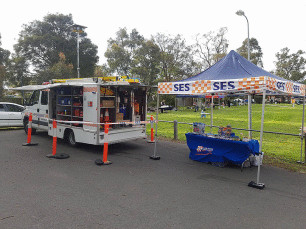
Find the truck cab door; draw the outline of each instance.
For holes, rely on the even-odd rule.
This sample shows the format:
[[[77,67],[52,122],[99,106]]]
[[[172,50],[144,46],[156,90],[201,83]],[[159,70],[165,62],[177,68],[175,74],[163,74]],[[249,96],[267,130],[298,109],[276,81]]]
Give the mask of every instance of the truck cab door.
[[[39,108],[37,111],[38,115],[38,123],[39,129],[48,130],[48,95],[48,91],[44,90],[46,91],[40,91]]]
[[[38,90],[34,91],[33,92],[28,103],[26,108],[28,113],[32,113],[33,117],[32,118],[32,127],[37,128],[38,128],[38,121],[39,103],[40,91]]]

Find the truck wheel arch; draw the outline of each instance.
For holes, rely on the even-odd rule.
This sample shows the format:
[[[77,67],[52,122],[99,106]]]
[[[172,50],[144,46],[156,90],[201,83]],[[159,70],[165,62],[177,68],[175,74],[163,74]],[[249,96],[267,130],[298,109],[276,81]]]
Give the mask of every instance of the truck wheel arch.
[[[68,143],[68,144],[72,146],[76,146],[77,144],[77,142],[75,140],[75,135],[73,130],[68,128],[66,128],[64,132],[64,138]]]

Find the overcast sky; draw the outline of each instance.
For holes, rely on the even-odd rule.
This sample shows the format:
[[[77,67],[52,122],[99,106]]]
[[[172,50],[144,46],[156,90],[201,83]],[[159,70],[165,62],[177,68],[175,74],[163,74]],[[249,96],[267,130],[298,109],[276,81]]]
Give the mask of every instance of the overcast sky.
[[[100,58],[100,64],[105,63],[104,53],[107,47],[107,41],[110,37],[114,37],[119,28],[126,27],[130,31],[135,27],[146,39],[159,32],[174,35],[181,34],[190,43],[194,43],[194,39],[197,33],[203,34],[212,31],[216,31],[222,27],[228,27],[228,32],[225,37],[229,40],[229,50],[236,50],[247,36],[247,27],[246,18],[234,14],[238,10],[243,10],[248,18],[250,25],[250,36],[257,39],[262,49],[264,69],[269,71],[274,69],[275,53],[287,46],[293,53],[300,49],[306,51],[306,0],[300,0],[283,1],[277,0],[220,0],[216,1],[196,0],[154,0],[150,1],[140,0],[67,0],[11,0],[1,2],[0,25],[0,33],[2,37],[2,48],[13,51],[13,45],[18,41],[18,34],[21,30],[23,25],[35,20],[41,20],[49,13],[55,13],[72,14],[74,22],[89,27],[85,30],[92,42],[98,46],[98,54]]]

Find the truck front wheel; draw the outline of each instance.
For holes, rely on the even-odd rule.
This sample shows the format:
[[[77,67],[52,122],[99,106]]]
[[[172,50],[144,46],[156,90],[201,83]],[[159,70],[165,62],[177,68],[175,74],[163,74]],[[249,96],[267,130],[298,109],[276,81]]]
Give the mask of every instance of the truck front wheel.
[[[65,134],[66,138],[66,142],[67,141],[69,145],[74,146],[78,145],[77,144],[75,140],[75,136],[73,130],[69,129]]]
[[[24,123],[23,121],[24,125],[24,129],[26,134],[28,134],[28,126],[29,122],[28,119],[24,119]],[[36,134],[36,129],[34,129],[32,128],[31,134],[34,134],[32,135]]]

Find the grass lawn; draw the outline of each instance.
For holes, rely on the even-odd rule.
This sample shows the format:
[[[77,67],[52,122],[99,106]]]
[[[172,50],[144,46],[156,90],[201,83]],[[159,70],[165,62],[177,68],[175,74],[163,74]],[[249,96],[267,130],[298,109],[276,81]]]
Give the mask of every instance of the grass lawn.
[[[288,169],[294,171],[306,172],[306,166],[302,164],[297,164],[296,161],[300,160],[301,148],[301,137],[264,133],[263,140],[264,163]],[[265,111],[264,131],[284,132],[286,133],[299,134],[302,123],[302,105],[295,105],[295,107],[287,104],[275,105],[267,104]],[[247,129],[248,123],[248,110],[247,106],[235,106],[218,109],[219,108],[214,108],[213,121],[213,125],[220,126],[230,125],[237,128],[243,128]],[[209,114],[206,118],[201,118],[200,111],[196,112],[193,110],[181,108],[177,111],[169,111],[165,113],[159,113],[159,120],[185,122],[187,123],[200,122],[210,125],[210,118]],[[158,136],[167,139],[173,139],[173,123],[158,122]],[[261,120],[261,104],[252,104],[252,125],[254,130],[260,130]],[[178,124],[178,137],[179,141],[186,142],[185,133],[192,132],[192,125]],[[233,130],[237,136],[249,136],[246,131]],[[253,138],[259,140],[259,133],[253,131]],[[213,133],[217,133],[218,129],[213,127]],[[206,132],[210,132],[210,128],[206,127]],[[148,124],[148,135],[150,129]],[[303,152],[303,161],[305,156]],[[152,113],[155,117],[156,114]]]

